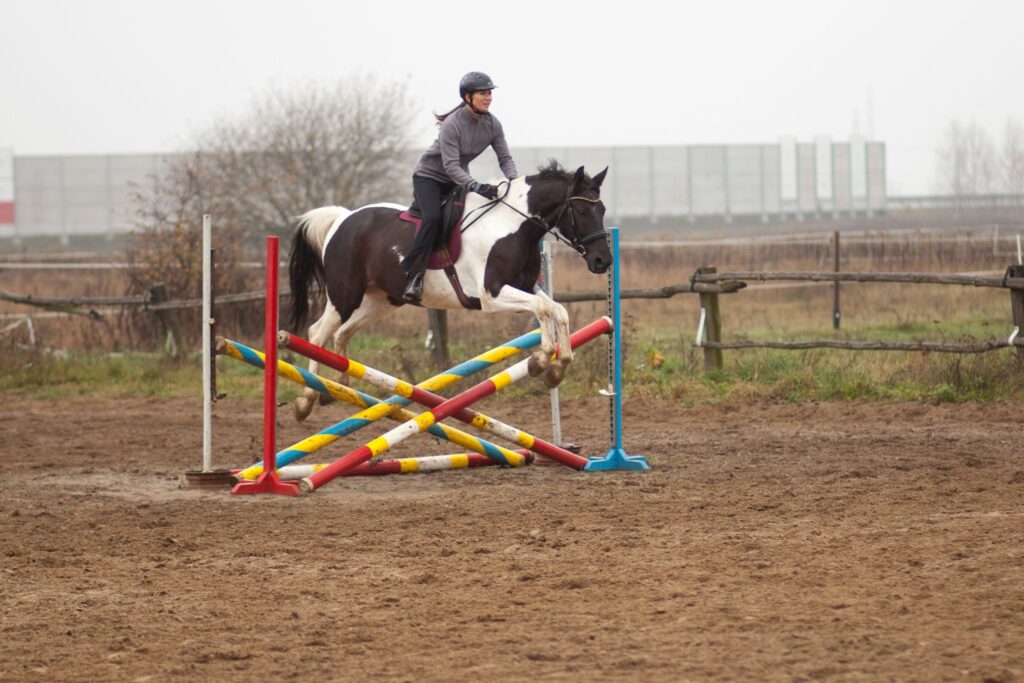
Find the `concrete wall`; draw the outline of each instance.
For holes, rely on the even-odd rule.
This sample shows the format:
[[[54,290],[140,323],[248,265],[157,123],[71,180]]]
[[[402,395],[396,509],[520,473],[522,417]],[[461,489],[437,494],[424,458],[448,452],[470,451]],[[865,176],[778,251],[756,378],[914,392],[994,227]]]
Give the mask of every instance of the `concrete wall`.
[[[609,165],[610,170],[602,191],[611,222],[625,218],[692,220],[701,217],[761,216],[765,220],[779,216],[838,215],[883,211],[886,207],[885,143],[856,140],[841,143],[819,138],[813,143],[797,143],[794,139],[774,144],[564,148],[513,148],[512,153],[521,173],[528,174],[554,157],[570,171],[583,164],[592,175]],[[131,230],[133,213],[132,194],[147,191],[170,155],[122,155],[23,157],[6,154],[7,163],[0,163],[0,195],[13,187],[13,223],[0,212],[0,237],[111,235]],[[500,172],[492,153],[486,151],[472,166],[474,176],[481,179],[499,178]]]

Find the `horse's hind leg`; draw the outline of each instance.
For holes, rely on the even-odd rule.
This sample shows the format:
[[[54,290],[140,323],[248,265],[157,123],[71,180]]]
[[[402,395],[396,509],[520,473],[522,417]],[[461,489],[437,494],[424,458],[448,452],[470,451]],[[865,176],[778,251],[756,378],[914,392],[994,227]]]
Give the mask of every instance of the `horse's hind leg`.
[[[357,331],[363,327],[386,314],[391,307],[386,300],[386,296],[379,292],[366,292],[359,305],[334,333],[333,342],[336,353],[344,356],[348,355],[348,343]],[[324,394],[320,396],[321,405],[335,401],[334,397]],[[339,372],[339,382],[348,384],[348,377],[343,373]]]
[[[334,306],[329,301],[322,316],[309,329],[309,341],[318,346],[324,346],[326,342],[336,331],[340,324],[340,317]],[[293,403],[293,414],[297,421],[304,421],[312,411],[319,393],[312,389],[307,387]],[[308,368],[311,373],[317,373],[320,364],[310,359]]]

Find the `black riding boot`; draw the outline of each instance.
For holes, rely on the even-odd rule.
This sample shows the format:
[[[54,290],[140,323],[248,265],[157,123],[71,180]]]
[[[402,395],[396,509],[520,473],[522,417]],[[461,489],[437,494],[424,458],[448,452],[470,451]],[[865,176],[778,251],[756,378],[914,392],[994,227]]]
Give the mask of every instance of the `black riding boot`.
[[[403,300],[408,303],[417,304],[420,302],[423,292],[423,280],[427,263],[427,258],[421,258],[407,271],[407,282],[403,294]]]

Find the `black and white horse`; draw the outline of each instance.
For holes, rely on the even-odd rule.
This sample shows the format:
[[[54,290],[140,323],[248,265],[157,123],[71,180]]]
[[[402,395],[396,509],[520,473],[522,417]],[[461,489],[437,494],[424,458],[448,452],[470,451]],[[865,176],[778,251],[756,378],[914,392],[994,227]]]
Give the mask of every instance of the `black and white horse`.
[[[463,289],[473,305],[486,312],[514,311],[532,313],[540,323],[543,338],[529,365],[533,375],[543,374],[546,385],[557,386],[574,355],[569,345],[569,317],[564,308],[535,287],[540,273],[540,239],[549,231],[583,255],[591,273],[606,273],[612,260],[603,223],[605,209],[599,193],[608,168],[591,178],[581,167],[571,174],[552,161],[548,167],[500,186],[503,197],[492,202],[475,193],[467,194],[460,255],[454,265]],[[414,226],[398,217],[406,207],[393,204],[373,204],[352,211],[335,205],[311,210],[299,218],[290,256],[290,283],[293,303],[288,328],[299,333],[309,313],[310,285],[317,281],[328,294],[324,314],[307,330],[310,341],[322,347],[332,335],[336,351],[345,355],[349,340],[357,330],[402,305],[406,276],[399,264],[414,241]],[[427,270],[421,304],[426,308],[455,309],[463,307],[442,270]],[[313,408],[316,392],[307,388],[294,404],[295,418],[304,420]],[[310,362],[310,371],[317,372],[317,363]]]

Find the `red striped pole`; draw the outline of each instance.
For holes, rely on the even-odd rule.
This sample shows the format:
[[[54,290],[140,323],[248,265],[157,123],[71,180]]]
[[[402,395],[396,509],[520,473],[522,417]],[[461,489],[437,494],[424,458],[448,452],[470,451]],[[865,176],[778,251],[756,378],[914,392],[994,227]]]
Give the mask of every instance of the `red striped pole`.
[[[403,461],[420,461],[422,458],[405,458],[407,459],[382,460],[364,463],[350,471],[343,476],[370,476],[407,473],[432,470],[411,470],[403,469]],[[498,466],[498,462],[484,455],[475,453],[465,453],[466,468],[474,468],[492,466]],[[527,462],[532,462],[532,455],[527,451],[519,451],[527,458]]]
[[[300,494],[297,483],[281,481],[276,471],[275,421],[276,413],[277,347],[276,341],[278,324],[278,263],[279,237],[268,235],[266,245],[266,283],[265,320],[264,423],[263,445],[264,455],[264,469],[260,476],[254,481],[239,482],[231,491],[235,495],[270,493],[293,496]]]
[[[476,453],[398,458],[389,460],[378,460],[365,463],[341,475],[345,477],[366,476],[375,476],[395,474],[427,473],[436,471],[497,466],[502,464],[487,456]],[[288,465],[278,469],[278,474],[283,480],[300,479],[328,465],[314,464],[312,465]],[[528,464],[533,462],[534,455],[526,449],[515,451],[525,458]],[[244,470],[236,469],[230,473],[237,476]]]
[[[538,454],[575,468],[579,464],[580,456],[556,445],[498,421],[469,408],[465,408],[451,414],[455,419],[503,437]],[[315,345],[302,338],[281,330],[278,334],[279,345],[326,366],[347,373],[353,363],[349,358]],[[401,381],[356,363],[360,367],[372,372],[375,376],[368,374],[356,376],[375,384],[388,391],[392,391],[427,408],[435,408],[444,402],[445,398],[426,390]],[[389,380],[386,384],[375,381],[377,375]]]
[[[431,425],[452,415],[481,399],[494,393],[527,376],[529,359],[525,359],[506,370],[463,392],[367,444],[347,454],[325,468],[314,473],[300,482],[303,492],[311,492],[326,483],[389,449],[406,438],[427,428]],[[611,319],[604,317],[570,335],[571,348],[584,344],[600,335],[612,331]],[[572,461],[562,463],[581,471],[588,462],[587,458],[570,453]]]

